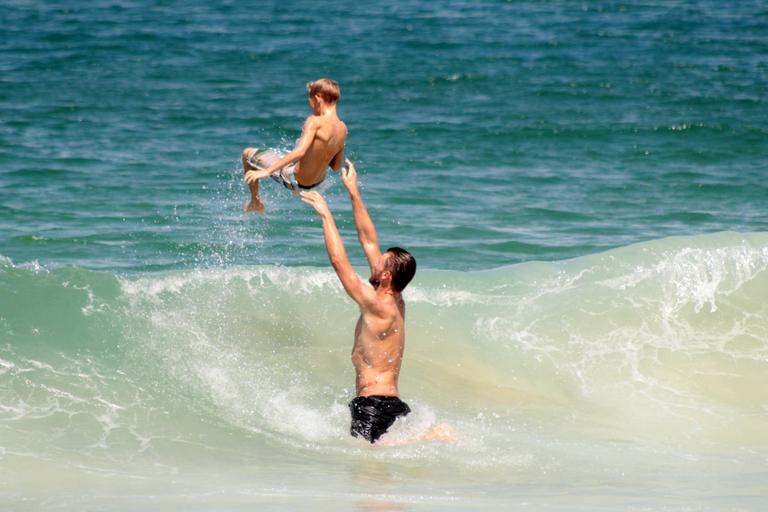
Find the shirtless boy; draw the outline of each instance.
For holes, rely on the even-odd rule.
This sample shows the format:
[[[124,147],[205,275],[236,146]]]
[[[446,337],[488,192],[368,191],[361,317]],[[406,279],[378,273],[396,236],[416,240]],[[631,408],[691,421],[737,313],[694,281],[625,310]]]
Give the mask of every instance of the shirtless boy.
[[[346,125],[339,118],[336,111],[336,106],[340,96],[340,88],[336,81],[329,79],[320,79],[307,84],[308,100],[313,114],[306,119],[301,136],[295,149],[283,156],[272,150],[261,151],[250,147],[243,150],[242,157],[245,179],[251,190],[251,199],[244,207],[245,212],[264,212],[264,205],[259,196],[259,180],[268,176],[296,194],[303,190],[310,190],[321,184],[326,176],[326,170],[329,166],[334,170],[338,171],[342,165],[347,129]]]
[[[302,200],[314,207],[322,220],[325,243],[330,261],[346,292],[359,305],[360,315],[355,330],[355,336],[351,359],[356,371],[356,397],[349,404],[352,418],[351,435],[364,438],[373,443],[388,430],[398,417],[408,415],[410,407],[399,399],[398,380],[402,361],[405,338],[405,305],[401,293],[414,276],[417,262],[406,250],[394,246],[381,254],[376,230],[359,193],[356,169],[348,159],[347,168],[342,170],[342,182],[349,193],[358,237],[370,267],[371,275],[368,280],[372,287],[364,283],[350,264],[341,238],[332,215],[323,197],[317,191],[301,193]],[[420,438],[424,440],[452,440],[450,429],[441,425]]]

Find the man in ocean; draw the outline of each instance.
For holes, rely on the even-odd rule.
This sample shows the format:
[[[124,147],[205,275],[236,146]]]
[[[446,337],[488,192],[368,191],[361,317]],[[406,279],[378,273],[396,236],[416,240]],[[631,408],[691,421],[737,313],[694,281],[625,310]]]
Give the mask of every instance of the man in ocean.
[[[315,188],[322,183],[326,176],[326,170],[329,166],[334,170],[339,170],[342,164],[347,131],[345,123],[338,118],[336,106],[340,96],[340,87],[334,79],[320,79],[307,84],[308,101],[313,114],[306,118],[300,140],[294,149],[283,156],[272,150],[259,150],[250,147],[243,150],[242,157],[245,180],[250,188],[252,198],[244,207],[245,212],[264,212],[264,205],[259,195],[259,179],[270,177],[294,193]]]
[[[371,275],[368,280],[372,287],[366,285],[351,266],[333,217],[323,197],[317,191],[301,193],[302,200],[314,207],[322,220],[325,243],[330,261],[346,292],[360,307],[360,315],[355,330],[355,337],[351,358],[356,371],[356,397],[349,404],[352,418],[351,436],[364,438],[372,443],[376,442],[398,418],[410,413],[410,407],[399,399],[398,381],[403,355],[405,336],[404,326],[405,306],[401,293],[415,275],[416,262],[413,256],[401,247],[391,247],[381,254],[376,230],[359,193],[356,169],[348,159],[347,168],[342,170],[342,182],[349,193],[358,237],[370,267]],[[438,439],[450,440],[450,431],[440,426],[420,438],[426,440]]]

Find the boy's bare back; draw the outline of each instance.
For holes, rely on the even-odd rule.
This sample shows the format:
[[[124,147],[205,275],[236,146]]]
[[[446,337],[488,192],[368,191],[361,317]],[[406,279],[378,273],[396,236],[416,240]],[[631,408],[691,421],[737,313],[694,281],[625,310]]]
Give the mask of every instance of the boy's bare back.
[[[304,136],[308,135],[307,131],[314,131],[314,136],[304,155],[300,160],[296,173],[298,183],[305,186],[310,186],[320,182],[324,179],[327,166],[337,171],[341,167],[344,156],[344,149],[347,133],[347,128],[344,122],[339,119],[335,111],[308,117],[305,123]]]

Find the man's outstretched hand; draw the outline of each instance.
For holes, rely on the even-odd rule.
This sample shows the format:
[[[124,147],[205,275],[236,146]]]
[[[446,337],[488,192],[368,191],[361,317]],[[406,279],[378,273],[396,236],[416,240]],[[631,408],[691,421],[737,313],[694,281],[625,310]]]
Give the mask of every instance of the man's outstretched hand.
[[[357,192],[358,186],[357,173],[354,164],[348,159],[346,159],[346,167],[342,169],[342,182],[346,189],[351,193]]]
[[[324,197],[314,190],[310,192],[301,192],[300,194],[302,201],[310,205],[314,208],[321,218],[331,217],[330,211]]]

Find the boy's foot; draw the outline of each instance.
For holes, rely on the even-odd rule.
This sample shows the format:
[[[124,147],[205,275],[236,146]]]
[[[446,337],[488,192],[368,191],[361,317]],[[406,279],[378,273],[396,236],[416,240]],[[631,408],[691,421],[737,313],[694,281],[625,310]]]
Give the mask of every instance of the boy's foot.
[[[253,198],[245,204],[243,210],[246,213],[256,212],[259,213],[263,213],[265,210],[264,204],[262,202],[259,198]]]

